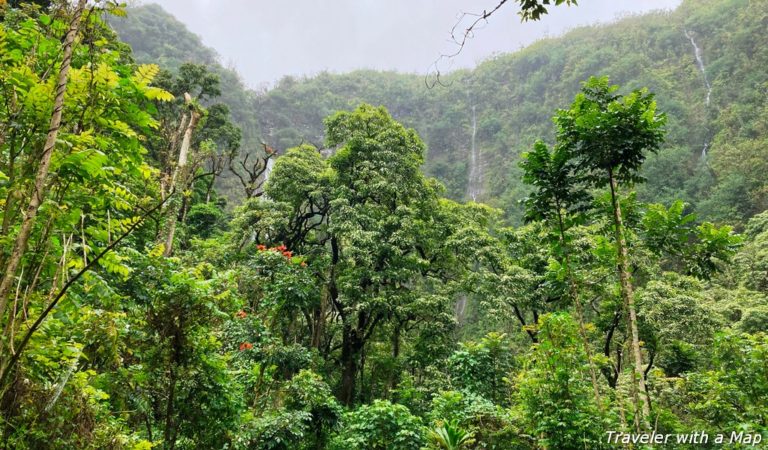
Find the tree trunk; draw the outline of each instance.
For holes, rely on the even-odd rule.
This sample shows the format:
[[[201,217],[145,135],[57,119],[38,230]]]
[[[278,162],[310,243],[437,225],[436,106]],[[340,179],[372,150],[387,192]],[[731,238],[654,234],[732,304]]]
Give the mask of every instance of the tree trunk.
[[[189,94],[185,93],[185,97],[187,104],[191,107],[190,118],[185,130],[179,152],[178,162],[172,176],[171,185],[174,192],[170,195],[183,195],[186,188],[187,177],[186,168],[191,143],[192,135],[202,115],[191,104],[192,100]],[[169,257],[173,254],[173,241],[177,224],[179,211],[181,206],[178,200],[172,200],[169,206],[167,230],[165,240],[164,256]]]
[[[324,342],[325,326],[325,319],[327,314],[327,310],[330,302],[329,299],[330,294],[328,286],[324,284],[321,291],[320,305],[314,310],[313,317],[313,322],[312,347],[320,351]]]
[[[400,380],[399,363],[402,330],[403,326],[401,322],[397,322],[391,336],[391,342],[393,363],[393,367],[390,372],[388,377],[386,389],[387,393],[395,389]]]
[[[214,186],[216,177],[215,172],[212,176],[211,174],[211,179],[207,186],[206,191],[206,204],[210,203],[211,198],[211,194]]]
[[[628,314],[629,325],[631,332],[631,347],[633,359],[633,376],[637,389],[637,397],[635,403],[636,413],[640,418],[640,425],[649,431],[650,409],[647,390],[643,374],[643,364],[637,322],[637,317],[634,300],[633,288],[630,275],[627,246],[624,235],[621,208],[617,196],[617,182],[611,169],[608,173],[610,182],[611,196],[614,218],[614,227],[617,252],[621,291]]]
[[[46,183],[48,176],[51,159],[60,128],[72,57],[74,42],[79,29],[82,14],[86,6],[87,0],[79,0],[63,42],[63,56],[58,76],[54,101],[49,130],[44,145],[36,176],[32,194],[24,215],[11,255],[4,269],[4,274],[0,283],[0,321],[2,321],[7,307],[8,296],[19,265],[27,247],[28,242],[38,211],[44,200]]]
[[[357,331],[349,328],[345,328],[343,333],[342,350],[341,356],[342,372],[341,387],[339,395],[339,399],[345,406],[349,406],[353,404],[356,388],[356,382],[358,370],[358,362],[362,347],[362,340],[357,336]]]

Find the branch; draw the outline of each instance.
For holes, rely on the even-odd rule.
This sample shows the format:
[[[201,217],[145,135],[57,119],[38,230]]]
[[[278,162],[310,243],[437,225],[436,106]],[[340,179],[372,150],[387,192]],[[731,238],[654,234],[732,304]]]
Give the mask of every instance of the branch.
[[[468,40],[474,36],[474,32],[482,21],[487,23],[488,19],[506,4],[509,0],[498,0],[498,4],[492,10],[485,10],[481,13],[472,13],[462,12],[456,23],[451,30],[451,38],[458,48],[453,54],[442,54],[433,64],[435,76],[435,80],[430,83],[428,72],[425,82],[428,88],[431,88],[438,84],[445,86],[440,79],[441,74],[438,65],[443,59],[448,59],[453,58],[460,54]],[[562,4],[571,5],[576,5],[578,0],[516,0],[520,5],[520,9],[519,14],[523,23],[530,20],[537,21],[544,15],[548,13],[545,5],[553,4],[557,6]],[[476,18],[463,32],[459,38],[457,38],[457,29],[467,16]]]
[[[22,353],[29,341],[32,335],[65,295],[70,287],[99,262],[101,258],[118,246],[121,241],[132,233],[148,216],[161,208],[173,194],[173,192],[162,201],[152,208],[143,216],[127,229],[120,237],[110,244],[78,272],[75,276],[68,280],[56,296],[27,331],[17,350],[13,355],[7,367],[2,368],[2,377],[0,377],[0,390],[4,385],[6,378],[18,361]]]
[[[445,86],[441,81],[441,73],[438,66],[441,61],[445,59],[450,59],[454,58],[460,54],[465,46],[468,40],[474,36],[474,32],[482,21],[487,23],[487,19],[495,13],[509,1],[507,0],[500,0],[498,4],[489,11],[484,9],[482,13],[474,13],[462,12],[457,21],[452,28],[450,33],[452,41],[458,47],[454,53],[442,54],[433,62],[432,67],[434,67],[435,78],[433,82],[428,79],[429,73],[425,79],[425,83],[430,90],[438,84]],[[463,32],[460,38],[457,38],[457,30],[466,17],[475,17],[475,19]]]

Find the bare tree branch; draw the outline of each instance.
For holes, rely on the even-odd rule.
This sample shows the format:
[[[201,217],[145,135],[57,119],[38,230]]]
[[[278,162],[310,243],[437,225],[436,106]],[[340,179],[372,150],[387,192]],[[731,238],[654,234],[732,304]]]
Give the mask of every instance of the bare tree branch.
[[[439,65],[443,60],[451,60],[460,54],[463,50],[468,40],[474,37],[474,33],[481,24],[486,26],[489,18],[507,4],[510,0],[499,0],[495,7],[489,10],[484,10],[480,13],[461,12],[457,21],[452,28],[450,33],[452,42],[457,46],[456,51],[452,53],[442,54],[433,62],[428,73],[425,78],[425,83],[430,89],[438,85],[447,86],[451,83],[445,84],[441,81],[441,71]],[[525,22],[531,20],[538,21],[542,15],[549,13],[545,5],[553,4],[558,5],[564,4],[569,5],[577,5],[577,0],[516,0],[520,5],[519,15],[521,16],[521,21]],[[459,34],[458,30],[467,17],[475,19]],[[429,79],[434,73],[434,80]]]

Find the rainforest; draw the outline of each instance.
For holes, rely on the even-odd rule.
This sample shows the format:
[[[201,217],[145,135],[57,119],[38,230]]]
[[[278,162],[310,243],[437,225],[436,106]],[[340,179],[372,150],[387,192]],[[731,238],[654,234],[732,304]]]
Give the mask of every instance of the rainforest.
[[[163,7],[103,0],[0,0],[0,449],[529,450],[763,448],[768,440],[768,33],[768,2],[761,0],[684,0],[673,9],[628,15],[610,23],[583,26],[467,67],[436,74],[368,70],[283,77],[272,86],[256,90]],[[552,10],[585,8],[589,0],[520,0],[496,4],[515,11],[522,23],[546,21]]]

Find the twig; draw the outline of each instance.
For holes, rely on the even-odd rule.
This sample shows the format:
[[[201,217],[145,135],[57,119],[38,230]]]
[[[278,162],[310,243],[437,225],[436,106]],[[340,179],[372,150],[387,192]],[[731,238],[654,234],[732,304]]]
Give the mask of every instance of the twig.
[[[460,54],[465,46],[468,40],[474,37],[474,32],[482,21],[487,23],[487,19],[495,13],[506,4],[509,0],[500,0],[498,4],[489,11],[484,9],[482,13],[476,13],[462,12],[457,21],[452,28],[450,33],[452,41],[458,47],[454,53],[442,54],[433,63],[435,78],[433,82],[430,82],[429,77],[432,72],[428,73],[425,79],[425,83],[430,89],[439,84],[442,86],[449,86],[441,82],[441,73],[438,66],[441,61],[454,58]],[[463,32],[459,38],[457,38],[457,30],[466,17],[475,17],[475,19]]]

